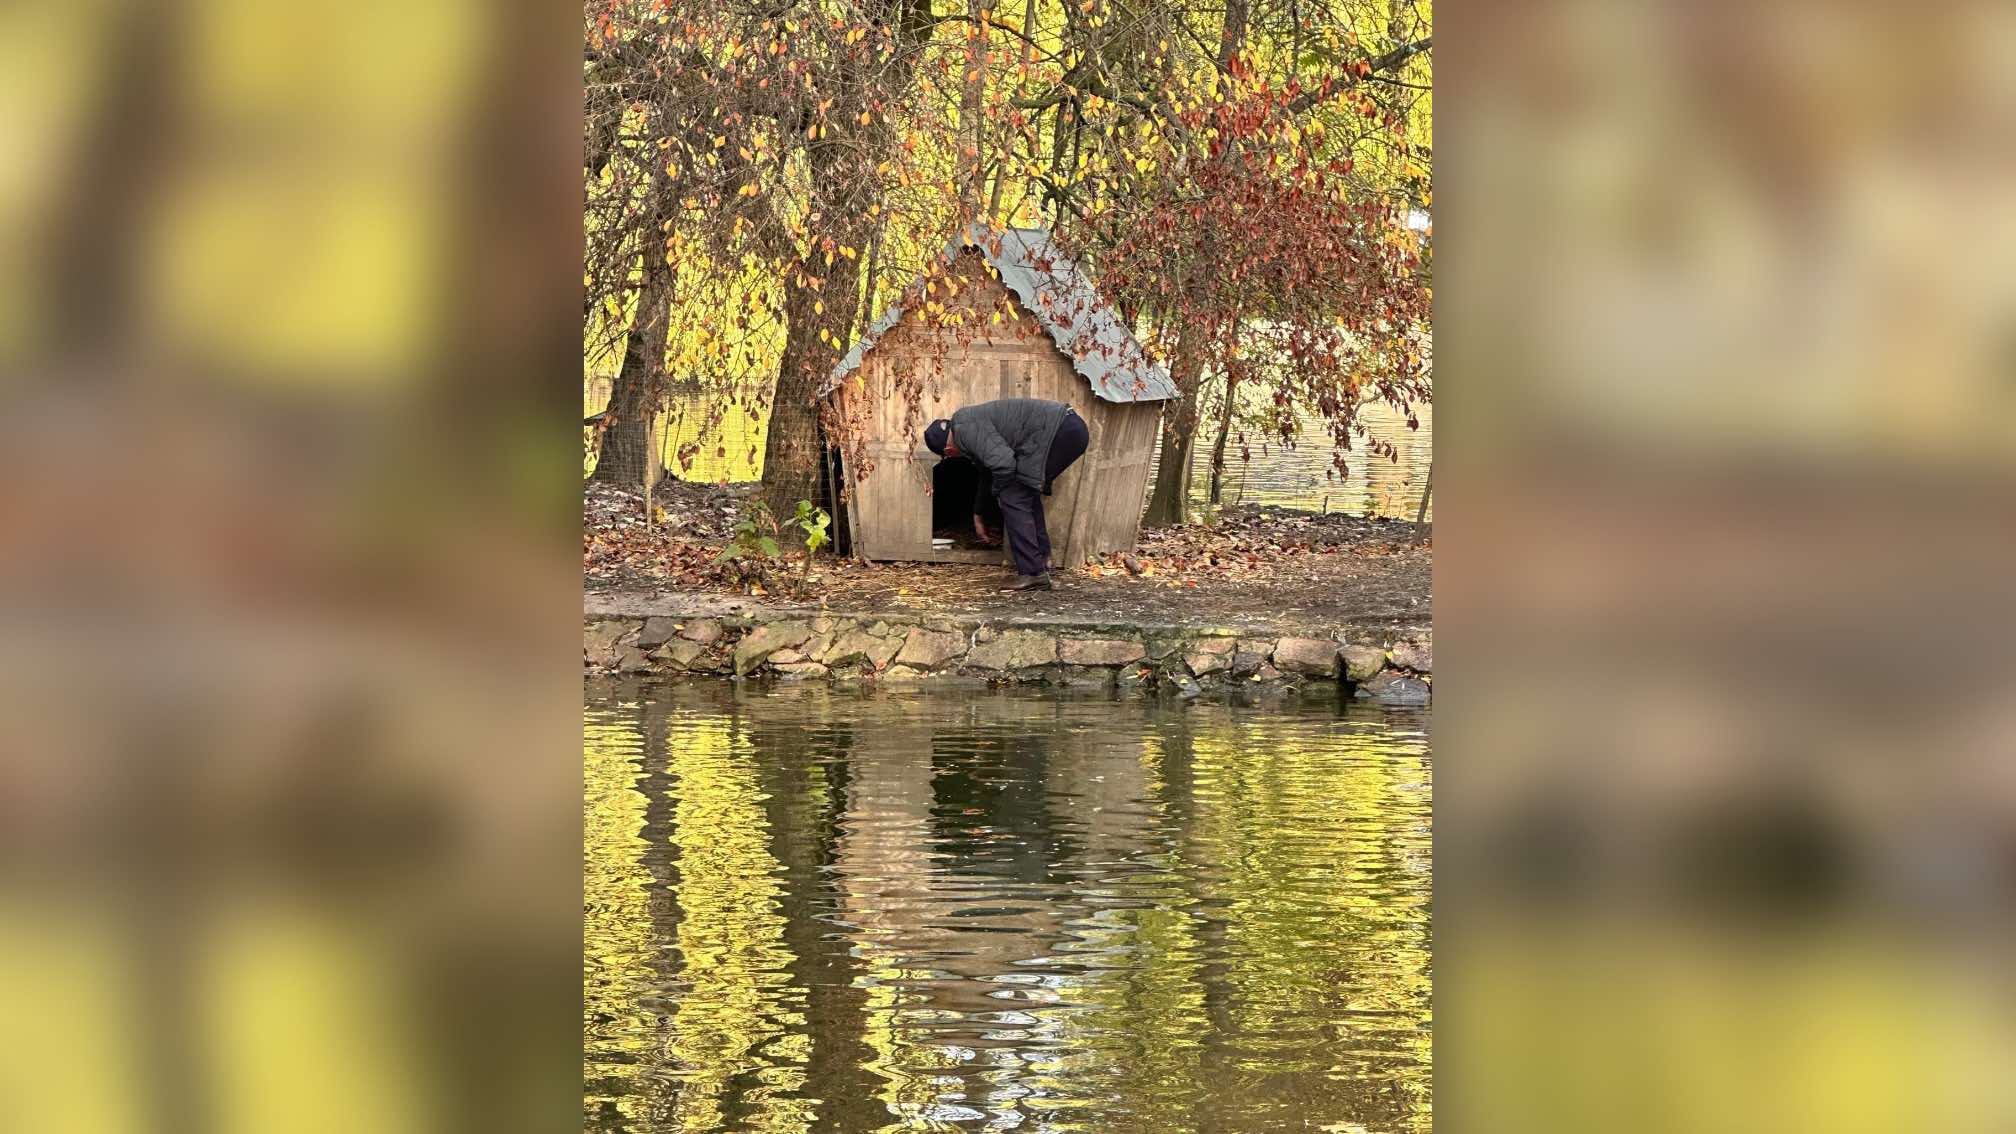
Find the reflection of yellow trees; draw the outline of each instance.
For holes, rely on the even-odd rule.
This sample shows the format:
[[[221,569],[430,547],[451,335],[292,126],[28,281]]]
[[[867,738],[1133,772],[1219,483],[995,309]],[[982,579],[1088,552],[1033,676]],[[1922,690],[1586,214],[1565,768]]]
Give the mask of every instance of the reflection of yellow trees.
[[[772,728],[758,752],[736,734],[736,712],[677,711],[663,740],[664,776],[639,781],[636,731],[592,719],[588,731],[588,969],[591,1048],[617,1056],[590,1066],[633,1128],[698,1131],[947,1129],[955,1107],[1026,1115],[1029,1129],[1165,1130],[1302,1128],[1423,1131],[1429,1127],[1428,763],[1421,740],[1372,723],[1191,708],[1176,728],[1150,719],[1099,724],[1048,701],[947,705],[928,699],[834,705],[870,743],[853,743],[832,786],[808,762],[837,752]],[[945,812],[935,776],[1017,768],[996,750],[1008,737],[1043,784],[1041,827],[1059,835],[1050,863],[1070,878],[1012,898],[949,841],[971,836],[994,848],[1011,813]],[[1029,907],[985,919],[1017,932],[977,936],[950,919],[981,892],[985,903]],[[852,980],[844,1007],[807,1020],[807,981]],[[787,885],[781,863],[819,869],[825,882]],[[828,921],[807,924],[829,902],[848,928],[837,942]],[[814,856],[824,816],[835,820],[829,860]],[[850,1079],[819,1062],[838,1058],[867,1073]],[[677,1003],[669,1022],[638,1004]],[[850,953],[845,965],[824,965],[827,949]],[[1070,964],[1022,964],[1045,954]]]
[[[885,1081],[880,1099],[895,1118],[877,1133],[888,1134],[915,1129],[937,1096],[939,1091],[928,1075],[916,1074],[916,1069],[934,1062],[933,1053],[916,1042],[905,1010],[914,1011],[923,997],[915,992],[906,993],[902,985],[925,974],[905,969],[895,944],[873,936],[862,943],[865,978],[870,982],[866,992],[864,1039],[876,1056],[870,1069]]]
[[[1238,1056],[1282,1074],[1334,1075],[1371,1085],[1362,1102],[1390,1111],[1395,1100],[1384,1084],[1397,1086],[1418,1129],[1427,1127],[1429,950],[1426,876],[1414,871],[1409,851],[1426,847],[1427,768],[1418,755],[1385,743],[1374,733],[1349,730],[1308,737],[1245,725],[1203,731],[1193,744],[1197,814],[1185,853],[1204,864],[1230,902],[1223,943]]]
[[[1065,996],[1072,1007],[1038,1012],[1039,1018],[1060,1023],[1052,1040],[1067,1054],[1041,1065],[1031,1084],[1040,1092],[1033,1108],[1085,1106],[1110,1107],[1120,1092],[1126,1096],[1130,1129],[1196,1130],[1195,1104],[1202,1089],[1202,1050],[1208,1031],[1197,923],[1179,883],[1173,847],[1147,846],[1151,830],[1168,828],[1170,819],[1159,737],[1144,736],[1138,771],[1130,771],[1126,783],[1148,813],[1138,829],[1125,831],[1127,847],[1099,848],[1122,821],[1117,813],[1095,825],[1084,835],[1097,857],[1113,861],[1129,851],[1167,873],[1159,883],[1135,875],[1129,892],[1145,897],[1152,889],[1162,901],[1154,908],[1108,908],[1073,923],[1073,957],[1097,960],[1087,972],[1071,978]],[[1118,773],[1112,764],[1094,763],[1101,783]],[[1072,788],[1090,795],[1081,767]]]
[[[612,715],[590,718],[585,728],[585,991],[591,1051],[610,1054],[589,1067],[590,1106],[609,1098],[632,1128],[665,1126],[690,1130],[802,1131],[810,1128],[810,1102],[779,1097],[802,1088],[807,1045],[798,992],[790,988],[777,881],[754,767],[744,752],[732,751],[726,720],[685,718],[667,743],[667,772],[677,780],[671,791],[678,906],[676,938],[667,942],[649,907],[655,880],[645,855],[653,849],[645,837],[648,799],[639,789],[641,739],[633,725]],[[669,1048],[650,1039],[666,1030],[642,1004],[665,997],[665,975],[676,956],[680,964]],[[730,1101],[747,1113],[729,1114]]]
[[[811,1102],[783,1097],[802,1088],[806,1046],[799,992],[790,987],[777,880],[756,773],[746,754],[733,751],[725,721],[714,717],[682,720],[667,745],[667,770],[673,778],[672,842],[678,870],[676,938],[670,943],[657,936],[649,904],[653,877],[645,861],[646,796],[638,791],[640,738],[634,727],[612,718],[590,718],[585,730],[585,856],[586,1008],[590,1018],[590,1048],[618,1056],[592,1065],[588,1077],[621,1081],[591,1094],[609,1098],[633,1124],[691,1130],[803,1131],[811,1126]],[[641,1003],[663,997],[661,977],[674,943],[681,963],[670,1046],[661,1050],[649,1039],[663,1030]],[[663,1102],[665,1072],[676,1077],[675,1098]],[[746,1112],[730,1115],[730,1100]]]
[[[749,752],[736,750],[722,721],[712,718],[685,718],[669,741],[668,770],[676,779],[673,840],[678,850],[680,919],[676,939],[683,966],[682,991],[669,1049],[683,1082],[670,1124],[679,1129],[698,1131],[740,1130],[766,1132],[808,1129],[813,1103],[785,1095],[803,1088],[806,1051],[801,991],[792,986],[777,862],[769,848],[764,799]],[[732,1090],[743,1112],[731,1123],[725,1109]]]
[[[613,1094],[620,1112],[634,1120],[638,1100],[636,1077],[645,1049],[644,1038],[653,1032],[651,1016],[637,1006],[651,974],[652,926],[647,904],[650,875],[642,862],[646,799],[635,786],[642,769],[634,762],[642,745],[636,729],[612,716],[589,720],[584,729],[584,784],[586,800],[584,823],[584,997],[591,1028],[587,1042],[592,1061],[598,1052],[622,1048],[625,1060],[600,1060],[590,1068],[590,1107]],[[596,1078],[621,1079],[625,1085],[611,1092],[592,1086]]]
[[[1058,1056],[1032,1064],[1030,1109],[1064,1115],[1079,1107],[1124,1107],[1126,1130],[1269,1127],[1309,1104],[1348,1119],[1342,1130],[1426,1130],[1429,1125],[1427,766],[1413,740],[1395,743],[1381,730],[1335,732],[1271,719],[1245,722],[1196,712],[1201,728],[1147,737],[1131,792],[1152,818],[1139,829],[1120,831],[1111,811],[1083,835],[1100,861],[1132,860],[1127,893],[1153,906],[1105,908],[1072,920],[1073,956],[1094,962],[1059,988],[1067,1004],[1035,1013],[1061,1025],[1049,1040]],[[1091,765],[1109,785],[1119,770],[1109,761]],[[1074,780],[1071,791],[1097,793],[1098,787]],[[1264,1119],[1252,1107],[1279,1108]]]

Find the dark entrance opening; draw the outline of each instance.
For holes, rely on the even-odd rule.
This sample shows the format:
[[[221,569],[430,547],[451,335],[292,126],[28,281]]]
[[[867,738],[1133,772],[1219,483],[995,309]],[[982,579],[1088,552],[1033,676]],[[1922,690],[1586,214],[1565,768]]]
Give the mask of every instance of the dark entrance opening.
[[[983,472],[980,467],[963,458],[948,458],[938,462],[933,470],[932,533],[934,541],[951,540],[950,547],[964,549],[986,547],[978,539],[972,523],[977,497],[980,508],[998,542],[1000,534],[1000,513],[991,493],[981,494]],[[940,549],[948,545],[937,543]]]
[[[834,554],[844,557],[852,554],[851,530],[847,520],[844,499],[846,485],[841,451],[836,445],[825,448],[825,459],[821,464],[819,486],[821,505],[831,517],[828,532],[831,541],[830,549]]]

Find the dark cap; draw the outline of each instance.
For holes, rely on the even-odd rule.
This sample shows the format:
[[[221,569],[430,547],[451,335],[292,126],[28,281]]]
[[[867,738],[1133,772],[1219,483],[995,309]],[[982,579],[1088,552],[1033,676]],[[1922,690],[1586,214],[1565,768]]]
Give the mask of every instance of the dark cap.
[[[942,457],[945,452],[946,442],[949,431],[950,423],[948,419],[939,419],[930,423],[924,431],[924,440],[927,447],[934,453]]]

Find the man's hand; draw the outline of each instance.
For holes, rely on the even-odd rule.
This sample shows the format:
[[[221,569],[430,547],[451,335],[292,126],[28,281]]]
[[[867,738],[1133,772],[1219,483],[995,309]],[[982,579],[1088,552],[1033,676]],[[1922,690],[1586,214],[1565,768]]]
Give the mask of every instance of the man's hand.
[[[976,514],[973,519],[975,532],[981,544],[988,546],[995,546],[999,542],[990,532],[984,520],[980,515]]]

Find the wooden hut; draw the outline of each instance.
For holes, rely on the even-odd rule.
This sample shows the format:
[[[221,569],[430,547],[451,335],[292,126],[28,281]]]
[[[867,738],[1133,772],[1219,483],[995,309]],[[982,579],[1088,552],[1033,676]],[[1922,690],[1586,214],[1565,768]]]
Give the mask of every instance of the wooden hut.
[[[971,507],[980,471],[964,460],[942,461],[922,443],[922,425],[967,405],[1008,397],[1039,397],[1073,404],[1090,429],[1090,450],[1058,479],[1044,505],[1055,567],[1070,568],[1096,555],[1135,546],[1162,403],[1177,393],[1165,371],[1147,356],[1126,324],[1040,229],[970,230],[944,250],[941,271],[929,273],[880,316],[837,366],[825,388],[837,411],[864,440],[848,452],[866,460],[865,479],[842,467],[848,494],[845,514],[853,553],[877,560],[996,562],[1005,557],[1004,549],[980,547],[971,535]],[[905,392],[922,389],[921,405],[913,411]]]

